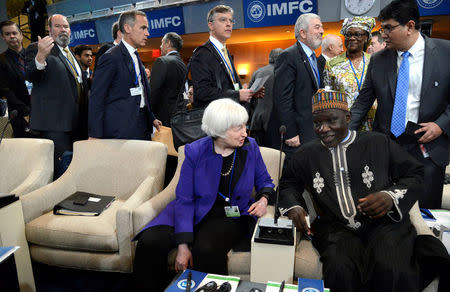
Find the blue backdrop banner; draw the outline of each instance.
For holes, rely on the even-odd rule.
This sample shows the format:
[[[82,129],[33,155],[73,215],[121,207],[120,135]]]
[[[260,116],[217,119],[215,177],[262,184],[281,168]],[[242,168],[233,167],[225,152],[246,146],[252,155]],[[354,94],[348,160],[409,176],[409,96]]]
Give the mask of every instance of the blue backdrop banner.
[[[175,8],[164,9],[158,10],[154,10],[146,12],[149,23],[149,31],[150,35],[149,38],[159,37],[163,36],[168,32],[175,32],[181,35],[185,33],[185,28],[184,24],[183,11],[182,7],[177,7]]]
[[[295,23],[299,15],[306,13],[317,13],[317,0],[243,0],[243,6],[245,23],[245,27],[262,27],[284,25],[291,25]]]
[[[95,23],[91,21],[87,22],[75,23],[70,25],[71,31],[71,41],[69,45],[71,47],[76,46],[80,44],[87,44],[92,45],[97,44],[99,43],[95,25]]]
[[[446,15],[450,14],[450,0],[417,0],[420,16],[439,15]]]

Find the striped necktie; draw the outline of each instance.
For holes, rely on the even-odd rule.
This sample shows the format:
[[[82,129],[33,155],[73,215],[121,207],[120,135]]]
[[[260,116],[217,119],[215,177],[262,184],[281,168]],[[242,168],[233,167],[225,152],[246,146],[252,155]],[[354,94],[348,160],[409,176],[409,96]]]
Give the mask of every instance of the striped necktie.
[[[227,67],[227,71],[233,83],[234,83],[234,81],[233,74],[231,70],[232,66],[232,64],[228,56],[228,52],[225,46],[224,48],[223,46],[222,51],[225,61],[227,64],[226,69]]]
[[[69,62],[69,64],[68,64],[74,78],[77,86],[77,90],[78,96],[77,100],[79,100],[81,93],[82,88],[80,83],[79,82],[78,77],[78,73],[75,68],[75,62],[67,46],[62,50],[66,53],[67,56],[66,56]]]
[[[394,105],[391,123],[391,130],[392,134],[396,137],[400,136],[405,130],[406,111],[408,94],[409,82],[409,62],[408,58],[411,54],[407,51],[402,54],[403,59],[400,66],[398,74],[396,92]]]

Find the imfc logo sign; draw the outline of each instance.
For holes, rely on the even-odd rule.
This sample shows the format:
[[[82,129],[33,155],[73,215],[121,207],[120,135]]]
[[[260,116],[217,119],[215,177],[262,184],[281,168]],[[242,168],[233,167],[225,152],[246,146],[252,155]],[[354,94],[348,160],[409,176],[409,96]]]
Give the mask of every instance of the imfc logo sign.
[[[99,43],[94,22],[83,22],[81,23],[76,23],[71,25],[71,41],[69,45],[70,46],[72,47],[81,44],[91,44],[89,45],[97,44]]]
[[[261,2],[263,1],[257,1],[245,0],[243,5],[246,5],[245,24],[246,27],[258,27],[280,25],[287,25],[294,24],[300,14],[309,13],[317,13],[317,0],[311,0],[283,1],[272,0]]]
[[[170,32],[175,32],[179,34],[184,34],[185,32],[183,13],[182,7],[173,8],[149,11],[146,13],[149,21],[149,28],[150,38],[164,36],[165,33]]]
[[[443,0],[419,0],[417,1],[419,6],[425,9],[431,9],[435,8],[442,3]]]

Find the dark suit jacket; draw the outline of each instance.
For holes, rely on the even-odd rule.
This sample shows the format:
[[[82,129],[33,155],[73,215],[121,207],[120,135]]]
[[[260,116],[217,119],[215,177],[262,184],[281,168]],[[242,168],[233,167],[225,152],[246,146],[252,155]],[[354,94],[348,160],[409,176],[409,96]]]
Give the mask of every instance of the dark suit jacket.
[[[251,99],[251,111],[250,130],[255,131],[255,130],[266,131],[269,121],[273,106],[273,96],[274,74],[274,64],[268,64],[254,72],[249,87],[254,83],[257,78],[261,78],[267,76],[269,76],[267,80],[264,85],[265,89],[265,94],[263,98],[259,99]]]
[[[238,102],[240,101],[239,96],[239,91],[234,90],[233,82],[226,69],[224,62],[212,44],[209,40],[195,50],[191,62],[191,71],[194,90],[194,107],[201,108],[205,107],[214,100],[221,98],[230,98]],[[233,68],[235,79],[242,88],[239,78],[230,55],[229,55]],[[219,82],[221,89],[217,87]],[[217,74],[219,80],[215,79]]]
[[[100,47],[100,48],[95,55],[95,59],[94,72],[96,71],[97,65],[99,62],[101,56],[105,53],[111,48],[114,47],[114,43],[113,42],[109,42],[104,44]]]
[[[18,56],[16,52],[8,48],[4,53],[0,54],[0,97],[5,96],[8,102],[8,108],[9,112],[17,110],[20,117],[26,116],[30,114],[30,96],[27,88],[25,84],[25,77],[18,68],[16,62],[18,62]],[[24,50],[20,53],[23,54]]]
[[[423,35],[425,42],[425,46],[423,75],[421,91],[418,123],[433,122],[440,126],[444,133],[436,139],[425,145],[426,148],[429,153],[431,158],[437,165],[444,166],[448,165],[449,153],[450,113],[449,99],[450,97],[450,71],[448,67],[450,63],[450,41],[430,38]],[[357,129],[366,115],[376,98],[378,104],[373,129],[380,132],[390,135],[390,129],[395,97],[397,77],[397,54],[396,50],[390,49],[389,48],[372,55],[363,87],[351,110],[352,116],[350,127],[352,129]]]
[[[46,59],[47,66],[42,70],[37,70],[35,63],[35,57],[37,53],[37,43],[32,43],[26,50],[26,79],[33,83],[31,106],[30,128],[34,130],[43,131],[57,131],[68,132],[78,130],[79,102],[83,101],[86,97],[86,82],[82,83],[82,92],[80,98],[78,94],[76,81],[64,56],[56,44]]]
[[[137,127],[137,120],[140,107],[141,95],[131,96],[130,89],[136,87],[135,82],[136,75],[133,61],[125,45],[121,42],[120,44],[112,48],[105,53],[99,61],[98,66],[93,79],[89,101],[89,136],[99,138],[132,139],[136,138],[132,134]],[[149,128],[152,129],[152,124],[155,118],[150,107],[150,87],[145,74],[145,67],[141,64],[140,70],[143,75],[142,81],[146,94],[146,105],[149,115]]]
[[[187,69],[178,52],[172,52],[171,54],[159,57],[153,64],[150,79],[150,85],[152,94],[151,99],[151,107],[156,117],[161,121],[164,126],[170,127],[170,119],[176,107],[177,100],[181,87],[183,87]]]
[[[315,135],[313,130],[312,113],[312,97],[320,87],[315,80],[314,74],[310,66],[308,58],[298,40],[294,45],[283,51],[278,58],[275,64],[274,101],[274,110],[276,114],[276,119],[281,125],[285,125],[287,130],[285,138],[289,139],[299,135],[300,143],[303,144],[314,139]],[[323,71],[325,63],[323,58],[318,58],[317,61],[321,83],[323,79]]]

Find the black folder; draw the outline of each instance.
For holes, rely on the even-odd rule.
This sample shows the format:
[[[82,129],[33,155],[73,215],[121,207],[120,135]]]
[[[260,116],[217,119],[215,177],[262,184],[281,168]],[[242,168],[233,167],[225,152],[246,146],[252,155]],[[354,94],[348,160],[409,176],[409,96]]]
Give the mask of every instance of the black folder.
[[[83,192],[76,192],[54,206],[53,213],[56,215],[64,215],[87,216],[97,216],[101,214],[104,210],[108,208],[115,199],[115,197],[111,196],[107,196],[94,194]],[[79,203],[85,201],[84,205]]]

